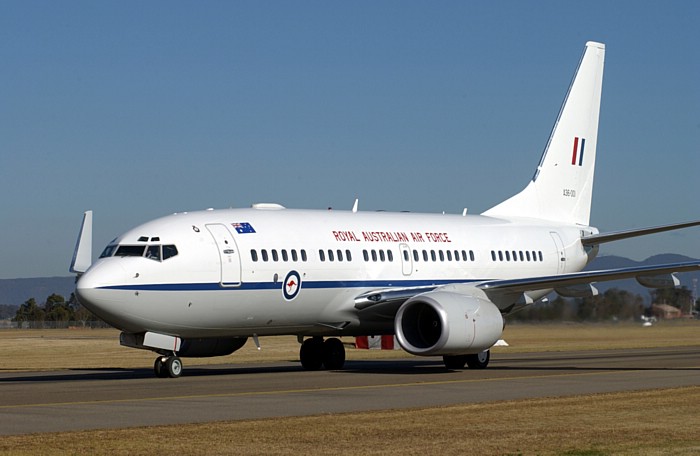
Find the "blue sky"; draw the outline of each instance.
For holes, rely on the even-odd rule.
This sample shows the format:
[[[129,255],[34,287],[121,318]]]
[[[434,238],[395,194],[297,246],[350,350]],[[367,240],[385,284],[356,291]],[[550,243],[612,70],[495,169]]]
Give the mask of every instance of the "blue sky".
[[[83,210],[95,210],[95,253],[121,232],[150,219],[176,211],[247,206],[256,202],[279,202],[289,207],[349,209],[357,196],[362,210],[403,210],[433,212],[481,212],[520,190],[532,175],[586,41],[603,41],[607,47],[592,224],[605,231],[700,219],[700,27],[700,2],[617,1],[455,2],[402,1],[318,2],[181,2],[7,1],[0,3],[0,214],[0,278],[66,275]],[[674,252],[700,258],[700,228],[606,245],[601,252],[643,259],[658,252]]]

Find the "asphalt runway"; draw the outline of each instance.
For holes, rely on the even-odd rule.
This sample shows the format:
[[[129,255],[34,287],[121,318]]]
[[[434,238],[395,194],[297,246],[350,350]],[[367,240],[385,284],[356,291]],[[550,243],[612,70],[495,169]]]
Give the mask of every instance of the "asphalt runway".
[[[388,361],[348,361],[343,371],[305,371],[296,363],[188,367],[186,358],[184,376],[178,379],[156,379],[150,368],[138,369],[70,370],[46,372],[0,373],[0,435],[159,425],[296,416],[404,408],[415,408],[531,398],[552,397],[700,385],[700,347],[667,348],[493,355],[488,369],[451,371],[443,367],[441,358],[410,358]]]

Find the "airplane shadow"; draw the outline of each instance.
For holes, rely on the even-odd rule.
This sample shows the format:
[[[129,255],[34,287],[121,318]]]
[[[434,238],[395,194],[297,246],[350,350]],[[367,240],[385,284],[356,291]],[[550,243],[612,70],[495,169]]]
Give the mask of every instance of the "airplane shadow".
[[[420,375],[437,375],[467,373],[486,373],[491,371],[534,372],[548,372],[559,371],[566,372],[647,371],[700,371],[700,367],[665,367],[642,365],[619,367],[608,365],[575,365],[576,358],[571,358],[571,365],[536,365],[537,360],[528,360],[526,365],[518,365],[523,361],[515,362],[511,365],[504,365],[493,363],[486,370],[473,370],[466,368],[462,370],[448,369],[444,366],[441,359],[375,360],[351,360],[346,362],[342,370],[322,371],[330,375],[358,374],[395,375],[415,376]],[[157,379],[151,368],[124,369],[116,368],[82,369],[78,368],[48,373],[5,373],[0,373],[0,383],[33,383],[75,381],[108,381],[154,379],[161,381],[168,381],[168,379]],[[290,361],[286,364],[246,365],[236,365],[186,366],[182,378],[231,375],[280,374],[288,374],[311,375],[319,371],[305,371],[297,361]],[[549,364],[551,360],[542,359],[542,364]]]

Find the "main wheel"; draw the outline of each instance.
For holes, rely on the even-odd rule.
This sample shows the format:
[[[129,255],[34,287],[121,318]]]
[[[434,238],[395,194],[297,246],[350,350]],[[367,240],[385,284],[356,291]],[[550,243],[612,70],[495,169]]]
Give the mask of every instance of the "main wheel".
[[[466,362],[469,368],[474,369],[483,369],[487,367],[490,359],[490,350],[486,350],[476,354],[467,355]]]
[[[327,370],[337,370],[342,369],[345,361],[345,350],[341,341],[336,338],[329,338],[323,344],[323,364]]]
[[[470,355],[443,355],[443,361],[447,369],[458,370],[464,369],[465,365],[467,362],[467,357]]]
[[[183,368],[182,362],[179,357],[175,356],[171,356],[167,358],[165,365],[169,377],[173,378],[177,378],[181,376]]]
[[[315,338],[308,339],[303,342],[300,348],[300,361],[305,370],[319,370],[323,364],[323,358],[324,346],[322,338]]]

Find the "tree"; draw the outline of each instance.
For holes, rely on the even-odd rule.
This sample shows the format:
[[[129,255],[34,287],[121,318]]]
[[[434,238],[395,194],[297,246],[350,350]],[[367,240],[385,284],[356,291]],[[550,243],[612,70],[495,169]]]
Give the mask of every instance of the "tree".
[[[657,304],[667,304],[678,308],[685,312],[692,310],[692,291],[685,286],[677,288],[672,288],[656,289],[651,292],[652,303]]]
[[[63,296],[54,293],[47,298],[44,307],[46,321],[57,322],[67,322],[72,320],[72,312],[65,300]]]
[[[21,328],[21,323],[27,322],[30,328],[36,328],[43,327],[43,323],[45,318],[45,311],[37,305],[34,298],[30,298],[19,307],[13,320],[19,323]]]

